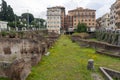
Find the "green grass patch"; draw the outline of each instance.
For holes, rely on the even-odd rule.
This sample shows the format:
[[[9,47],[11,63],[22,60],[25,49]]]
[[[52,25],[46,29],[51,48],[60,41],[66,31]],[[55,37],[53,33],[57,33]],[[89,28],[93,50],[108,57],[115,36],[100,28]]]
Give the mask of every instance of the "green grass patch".
[[[0,78],[0,80],[10,80],[7,78]]]
[[[92,39],[87,39],[93,41],[99,41],[95,38],[90,38]]]

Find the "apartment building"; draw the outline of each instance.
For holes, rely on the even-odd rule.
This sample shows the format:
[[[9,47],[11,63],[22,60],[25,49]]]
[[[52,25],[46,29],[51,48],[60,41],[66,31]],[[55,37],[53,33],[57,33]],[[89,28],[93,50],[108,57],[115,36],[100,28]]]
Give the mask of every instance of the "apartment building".
[[[101,27],[106,29],[110,29],[110,15],[111,14],[108,13],[104,14],[101,18]]]
[[[65,30],[68,30],[68,28],[73,28],[73,16],[67,15],[65,17],[65,25],[64,23]]]
[[[120,29],[120,0],[116,0],[115,4],[116,12],[116,17],[115,15],[116,22],[115,20],[116,27]]]
[[[96,29],[100,29],[101,28],[102,18],[101,17],[97,19],[96,20]]]
[[[115,25],[116,22],[116,18],[115,20],[116,14],[116,10],[115,3],[111,6],[110,11],[110,28],[112,29],[116,29],[116,23]]]
[[[47,28],[49,32],[54,32],[60,34],[61,29],[64,28],[64,24],[65,20],[64,21],[65,13],[65,8],[61,6],[57,6],[55,7],[51,7],[47,8]]]
[[[96,10],[90,9],[85,9],[81,7],[80,7],[78,8],[77,8],[73,10],[68,11],[68,14],[71,16],[73,16],[73,27],[76,28],[77,28],[78,23],[80,22],[81,23],[85,23],[87,25],[88,29],[88,31],[92,31],[90,32],[95,31],[96,23]]]

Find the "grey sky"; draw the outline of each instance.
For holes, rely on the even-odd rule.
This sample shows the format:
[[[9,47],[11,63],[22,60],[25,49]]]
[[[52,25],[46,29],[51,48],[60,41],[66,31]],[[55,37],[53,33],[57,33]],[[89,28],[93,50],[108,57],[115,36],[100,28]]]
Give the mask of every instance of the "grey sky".
[[[14,10],[14,11],[17,15],[21,15],[21,13],[27,12],[28,9],[30,13],[31,13],[36,17],[46,18],[46,13],[47,7],[58,6],[64,6],[66,9],[66,14],[68,10],[75,9],[76,7],[80,7],[89,8],[97,10],[96,12],[97,18],[101,16],[105,13],[110,11],[109,9],[111,5],[112,4],[117,0],[5,0],[10,6],[11,4],[11,6]]]

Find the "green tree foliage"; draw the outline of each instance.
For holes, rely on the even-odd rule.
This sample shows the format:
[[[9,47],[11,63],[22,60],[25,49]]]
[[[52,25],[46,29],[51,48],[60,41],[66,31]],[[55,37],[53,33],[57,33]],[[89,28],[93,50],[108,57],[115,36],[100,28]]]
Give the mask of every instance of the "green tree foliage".
[[[15,23],[13,22],[8,22],[8,24],[11,28],[15,28]]]
[[[40,22],[40,26],[44,26],[44,24],[45,20],[41,18],[37,18],[36,17],[35,22],[38,23]]]
[[[10,5],[8,5],[7,10],[7,16],[6,14],[7,18],[8,19],[6,20],[11,22],[15,20],[15,16],[13,10]]]
[[[77,26],[77,31],[78,33],[87,32],[87,28],[86,24],[82,23],[79,22]]]
[[[41,26],[45,26],[44,25],[45,20],[44,19],[40,19],[41,25]]]
[[[29,22],[30,24],[33,20],[34,22],[34,18],[33,14],[29,13],[24,13],[21,15],[23,19],[24,17],[27,21],[29,16]]]
[[[6,17],[7,13],[7,3],[3,0],[2,1],[1,7],[0,18],[1,20],[6,21],[7,19],[7,15]]]
[[[43,27],[45,27],[44,22],[46,21],[44,19],[40,18],[35,18],[35,19],[32,23],[33,26],[34,24],[36,28]]]
[[[7,5],[6,1],[2,0],[1,9],[0,15],[0,19],[3,21],[7,21],[10,22],[14,21],[14,14],[13,10],[10,5]]]

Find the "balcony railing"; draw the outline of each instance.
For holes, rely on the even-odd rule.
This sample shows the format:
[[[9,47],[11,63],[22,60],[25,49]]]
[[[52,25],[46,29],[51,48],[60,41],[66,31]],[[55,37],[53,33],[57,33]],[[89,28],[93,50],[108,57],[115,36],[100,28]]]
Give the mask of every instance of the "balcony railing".
[[[120,18],[116,20],[116,23],[120,23]]]
[[[119,7],[116,11],[120,16],[120,9]]]

